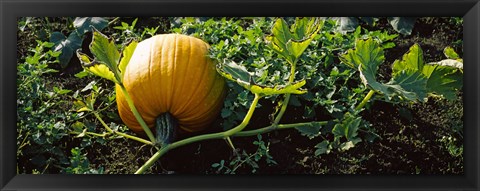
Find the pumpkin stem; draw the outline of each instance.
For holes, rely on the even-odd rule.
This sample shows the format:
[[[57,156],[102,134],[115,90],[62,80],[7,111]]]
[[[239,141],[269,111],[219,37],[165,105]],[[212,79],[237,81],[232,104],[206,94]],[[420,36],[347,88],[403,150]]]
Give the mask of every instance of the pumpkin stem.
[[[156,118],[156,123],[155,127],[156,133],[156,141],[155,145],[160,146],[166,145],[171,143],[172,142],[173,142],[176,137],[176,131],[178,124],[176,119],[168,112],[162,114]]]

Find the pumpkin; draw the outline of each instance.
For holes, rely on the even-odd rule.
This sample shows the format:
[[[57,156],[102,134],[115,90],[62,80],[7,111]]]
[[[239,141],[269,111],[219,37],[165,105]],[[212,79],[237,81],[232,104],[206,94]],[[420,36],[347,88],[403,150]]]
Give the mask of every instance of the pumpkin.
[[[158,135],[159,128],[155,128],[158,119],[166,116],[167,123],[177,124],[177,127],[185,132],[197,132],[205,129],[216,119],[223,104],[226,92],[225,81],[216,71],[216,67],[213,61],[207,56],[209,45],[205,42],[197,38],[185,35],[175,34],[163,34],[154,36],[139,43],[136,48],[123,74],[123,85],[131,97],[134,104],[149,128],[156,129]],[[119,114],[123,122],[133,131],[141,134],[143,130],[133,114],[118,84],[115,91]],[[167,132],[172,129],[162,129]],[[173,119],[174,123],[168,121]]]

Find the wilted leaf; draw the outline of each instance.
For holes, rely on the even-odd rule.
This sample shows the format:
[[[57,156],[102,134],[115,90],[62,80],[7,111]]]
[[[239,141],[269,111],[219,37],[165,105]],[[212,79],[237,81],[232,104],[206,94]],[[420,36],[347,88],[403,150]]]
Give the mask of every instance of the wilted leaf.
[[[244,66],[233,61],[224,61],[223,63],[219,63],[217,70],[221,75],[230,80],[235,81],[244,87],[245,85],[249,86],[254,74],[255,73],[249,72],[248,72],[246,68]]]
[[[114,72],[118,72],[117,65],[118,63],[119,65],[120,54],[114,43],[114,41],[101,33],[100,32],[95,30],[93,33],[93,37],[92,42],[90,45],[90,49],[96,60],[103,63]],[[117,80],[120,81],[122,80]]]
[[[80,60],[85,69],[90,72],[100,77],[107,79],[116,83],[120,83],[116,79],[113,72],[104,64],[91,59],[87,55],[80,52],[80,50],[77,51],[77,56]]]

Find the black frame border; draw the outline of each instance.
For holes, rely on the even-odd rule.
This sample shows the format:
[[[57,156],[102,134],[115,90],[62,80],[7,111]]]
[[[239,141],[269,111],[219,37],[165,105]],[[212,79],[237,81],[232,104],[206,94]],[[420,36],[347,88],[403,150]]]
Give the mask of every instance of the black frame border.
[[[480,190],[480,157],[479,104],[480,26],[480,0],[329,0],[177,0],[82,0],[0,0],[0,135],[0,191],[13,190],[247,190],[420,190]],[[16,117],[15,113],[16,103],[16,47],[17,17],[32,16],[366,16],[464,16],[464,59],[468,69],[465,70],[464,87],[465,147],[465,174],[456,176],[376,175],[315,175],[235,176],[149,175],[16,175]]]

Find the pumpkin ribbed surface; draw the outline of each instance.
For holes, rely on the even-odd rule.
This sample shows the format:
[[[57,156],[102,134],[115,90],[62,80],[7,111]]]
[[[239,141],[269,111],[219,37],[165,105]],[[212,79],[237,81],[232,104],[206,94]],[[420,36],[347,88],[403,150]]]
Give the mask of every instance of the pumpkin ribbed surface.
[[[159,115],[169,112],[177,121],[180,128],[189,132],[199,131],[210,125],[217,116],[222,106],[225,95],[225,81],[216,71],[215,65],[211,59],[207,57],[209,45],[200,39],[180,34],[165,34],[154,36],[139,43],[136,48],[124,72],[123,82],[137,109],[147,124],[152,129],[155,125],[155,120]],[[119,114],[124,123],[132,130],[136,132],[144,132],[131,111],[118,84],[116,90],[116,96]]]

